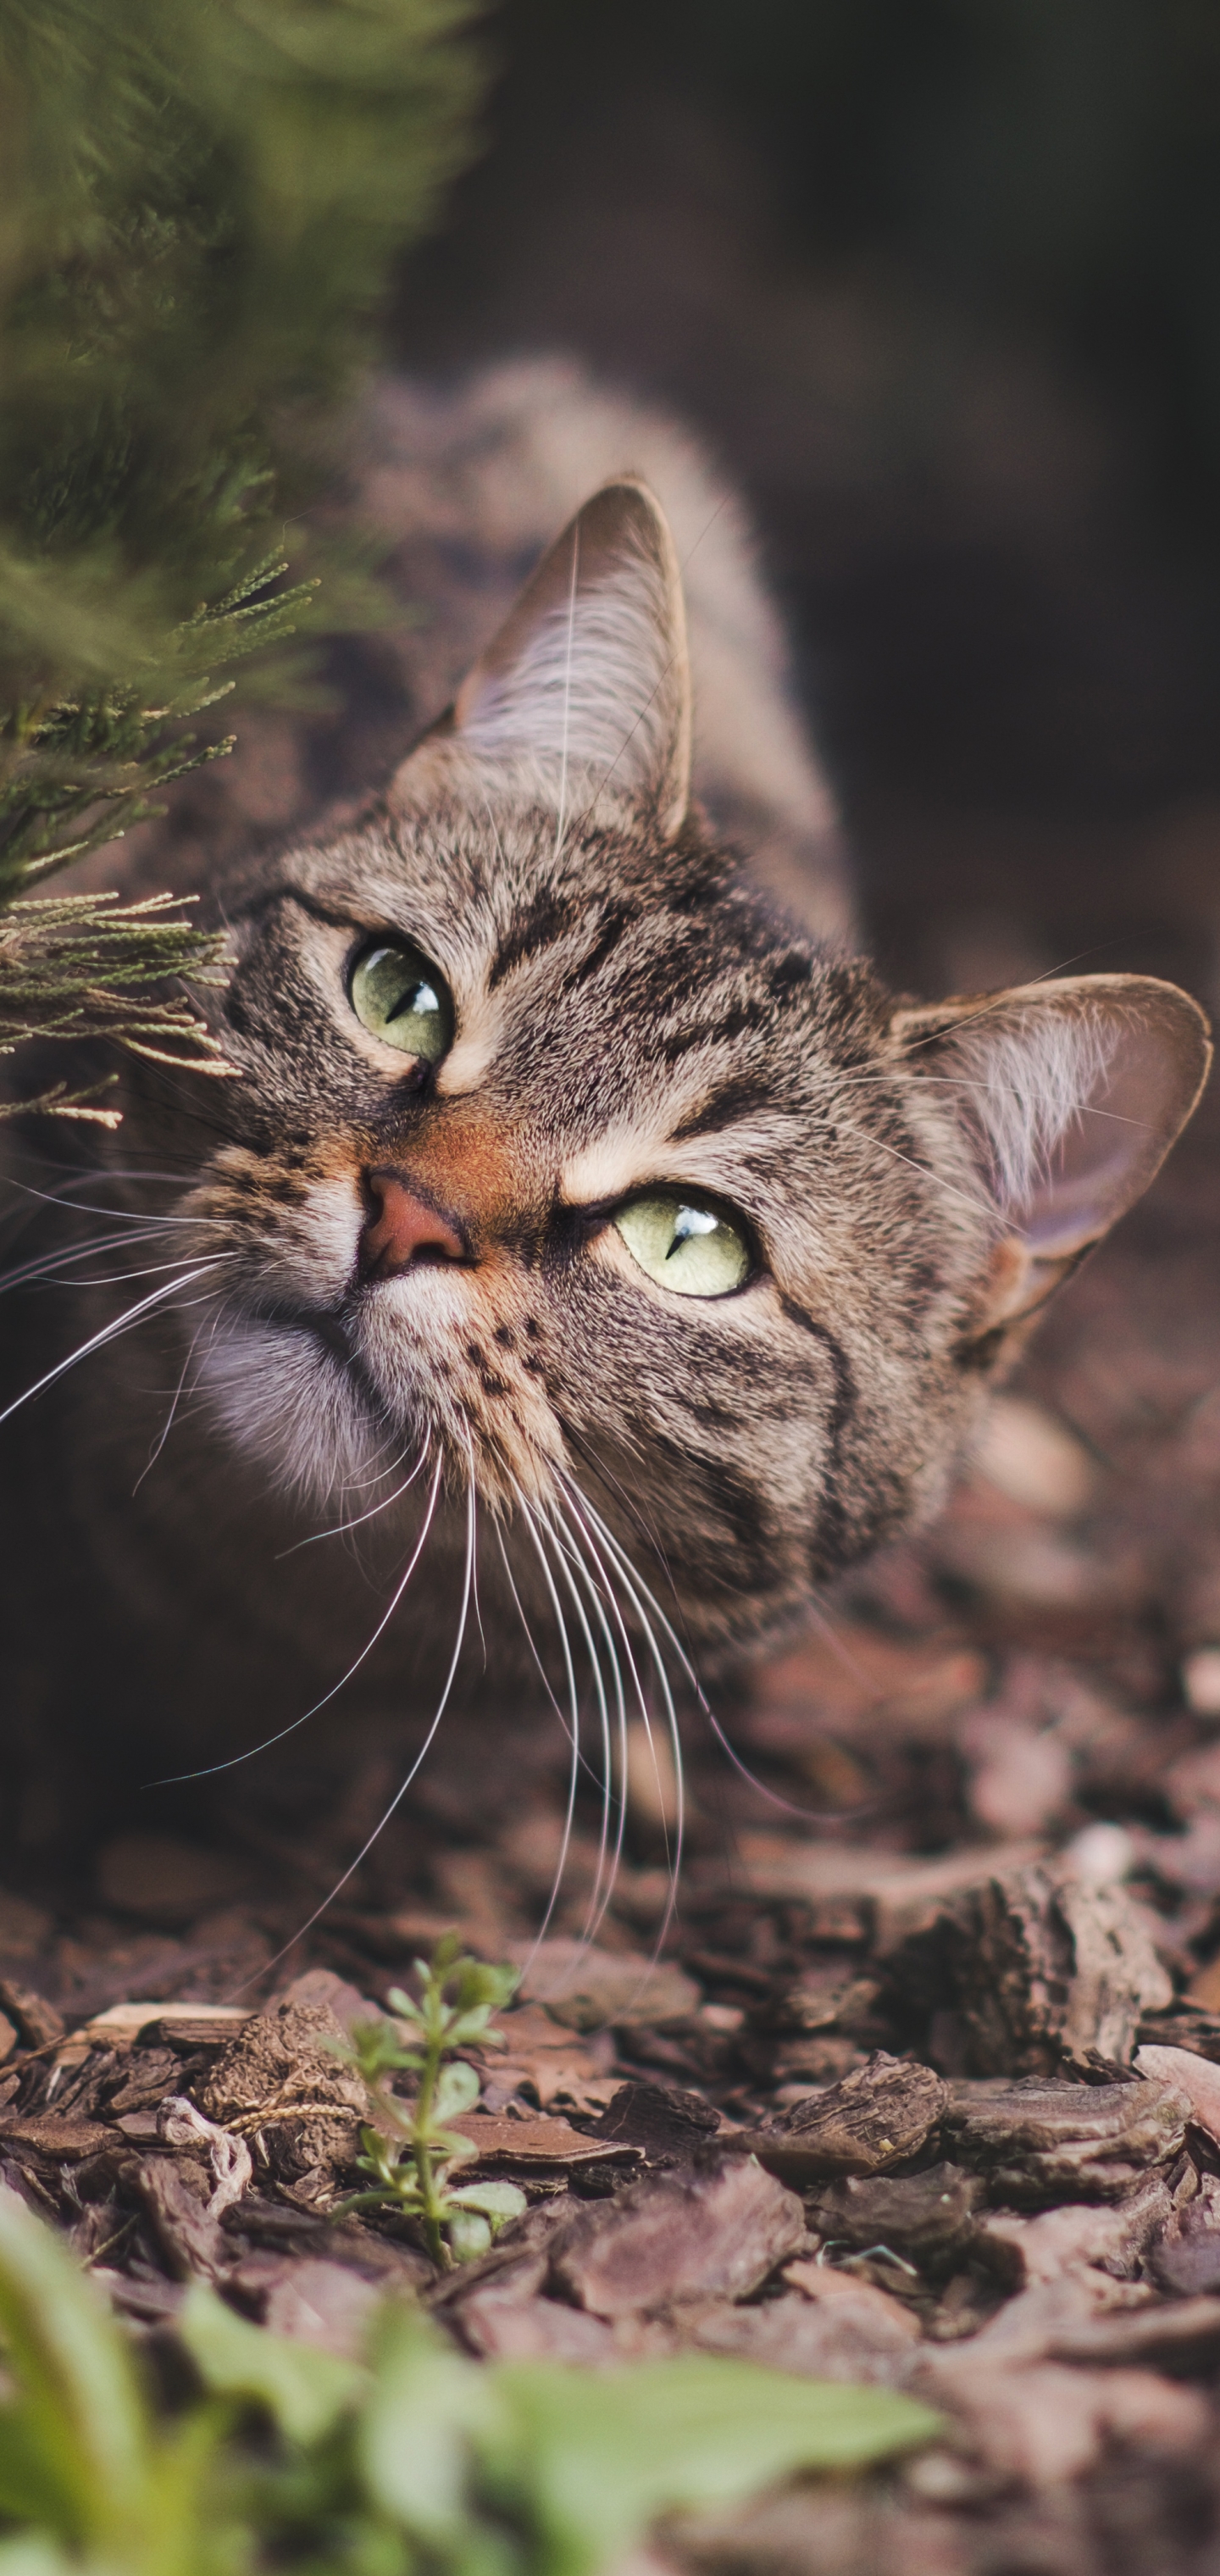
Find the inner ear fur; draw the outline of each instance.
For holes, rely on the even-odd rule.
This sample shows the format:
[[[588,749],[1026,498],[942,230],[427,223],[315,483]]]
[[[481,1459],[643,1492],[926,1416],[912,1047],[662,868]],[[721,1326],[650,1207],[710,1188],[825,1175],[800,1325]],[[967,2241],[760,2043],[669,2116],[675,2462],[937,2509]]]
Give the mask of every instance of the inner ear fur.
[[[690,794],[691,694],[683,588],[673,538],[659,502],[644,482],[626,477],[596,491],[549,549],[500,630],[464,680],[455,701],[449,731],[479,757],[531,763],[562,804],[568,771],[595,772],[618,791],[643,804],[663,837],[676,835],[685,817]]]
[[[1198,1102],[1213,1057],[1208,1024],[1199,1004],[1173,984],[1135,975],[1096,975],[1015,987],[999,993],[899,1009],[891,1033],[913,1071],[955,1090],[957,1111],[997,1222],[996,1243],[978,1314],[977,1338],[1005,1337],[1038,1312],[1050,1294],[1147,1188]]]

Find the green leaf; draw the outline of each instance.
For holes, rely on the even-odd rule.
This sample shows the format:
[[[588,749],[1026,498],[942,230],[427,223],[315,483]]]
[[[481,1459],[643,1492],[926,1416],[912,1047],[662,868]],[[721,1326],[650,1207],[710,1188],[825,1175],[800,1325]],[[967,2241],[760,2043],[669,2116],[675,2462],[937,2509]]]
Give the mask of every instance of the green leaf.
[[[433,2102],[433,2118],[439,2123],[457,2117],[477,2102],[480,2090],[480,2081],[476,2070],[464,2061],[459,2060],[444,2067],[439,2076]]]
[[[492,2244],[493,2232],[489,2220],[480,2214],[455,2206],[447,2200],[445,2226],[450,2253],[458,2265],[476,2260],[488,2252]]]
[[[139,2522],[147,2496],[151,2464],[150,2435],[129,2346],[61,2243],[9,2189],[0,2189],[0,2334],[9,2368],[21,2392],[19,2403],[0,2419],[0,2496],[6,2485],[16,2511],[28,2510],[21,2497],[36,2498],[41,2517],[64,2536],[103,2545]]]
[[[0,2576],[82,2576],[80,2560],[69,2556],[49,2540],[31,2534],[0,2543]]]
[[[357,2429],[357,2455],[374,2501],[433,2548],[455,2543],[463,2532],[473,2436],[505,2438],[492,2374],[465,2360],[416,2313],[403,2307],[387,2310],[375,2350],[373,2387]]]
[[[588,2576],[628,2547],[662,2510],[727,2503],[799,2470],[856,2467],[931,2439],[939,2420],[925,2408],[889,2391],[804,2380],[752,2364],[689,2354],[614,2373],[565,2371],[551,2365],[504,2365],[495,2374],[504,2423],[491,2442],[481,2431],[478,2445],[496,2491],[535,2531],[539,2545],[535,2576]]]
[[[528,2206],[526,2195],[519,2187],[509,2182],[492,2180],[445,2192],[447,2205],[476,2210],[503,2221],[522,2214]]]
[[[271,2333],[240,2318],[203,2283],[193,2283],[179,2315],[178,2329],[207,2388],[216,2394],[252,2402],[264,2408],[289,2440],[308,2445],[328,2433],[343,2413],[355,2403],[367,2380],[361,2368],[315,2347]]]

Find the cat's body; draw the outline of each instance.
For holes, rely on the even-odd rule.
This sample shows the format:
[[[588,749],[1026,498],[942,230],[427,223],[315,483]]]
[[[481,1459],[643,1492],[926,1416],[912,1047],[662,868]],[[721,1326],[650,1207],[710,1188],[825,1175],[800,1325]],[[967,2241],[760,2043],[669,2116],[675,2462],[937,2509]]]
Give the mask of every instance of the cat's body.
[[[376,650],[345,729],[262,724],[232,771],[205,845],[196,806],[132,859],[129,883],[207,881],[219,846],[238,964],[218,1025],[239,1078],[209,1085],[138,1066],[125,1084],[125,1121],[80,1200],[175,1224],[64,1276],[176,1267],[123,1285],[38,1292],[27,1379],[83,1338],[164,1286],[164,1302],[0,1429],[16,1520],[0,1559],[12,1587],[9,1745],[55,1740],[88,1696],[91,1731],[144,1742],[167,1772],[219,1757],[288,1727],[369,1649],[320,1725],[339,1742],[362,1708],[401,1710],[406,1743],[441,1700],[465,1623],[458,1689],[566,1691],[593,1699],[649,1690],[647,1629],[674,1671],[684,1650],[704,1672],[800,1621],[815,1590],[866,1549],[934,1508],[995,1367],[1053,1285],[1146,1183],[1196,1098],[1208,1054],[1200,1015],[1182,995],[1136,978],[1097,978],[923,1012],[898,1006],[844,944],[850,918],[831,800],[794,718],[777,623],[752,570],[738,512],[679,435],[561,369],[506,370],[454,398],[388,387],[366,414],[357,466],[363,509],[406,531],[397,576],[428,618]],[[354,788],[354,769],[386,780],[365,810],[318,825],[323,788]],[[587,500],[513,609],[544,542]],[[693,774],[682,580],[696,689]]]

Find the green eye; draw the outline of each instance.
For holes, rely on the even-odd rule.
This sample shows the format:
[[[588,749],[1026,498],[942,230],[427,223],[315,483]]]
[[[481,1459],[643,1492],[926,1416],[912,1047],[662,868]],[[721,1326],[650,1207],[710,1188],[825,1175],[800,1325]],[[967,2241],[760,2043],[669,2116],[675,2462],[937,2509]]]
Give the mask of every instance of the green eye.
[[[440,976],[416,948],[407,942],[384,942],[365,951],[352,970],[349,989],[352,1008],[363,1026],[383,1042],[407,1054],[435,1064],[446,1052],[453,1036],[453,1014],[451,1001]]]
[[[676,1193],[658,1191],[632,1200],[616,1212],[613,1221],[631,1253],[649,1277],[679,1294],[706,1298],[723,1296],[741,1287],[751,1272],[751,1256],[741,1230],[718,1211]]]

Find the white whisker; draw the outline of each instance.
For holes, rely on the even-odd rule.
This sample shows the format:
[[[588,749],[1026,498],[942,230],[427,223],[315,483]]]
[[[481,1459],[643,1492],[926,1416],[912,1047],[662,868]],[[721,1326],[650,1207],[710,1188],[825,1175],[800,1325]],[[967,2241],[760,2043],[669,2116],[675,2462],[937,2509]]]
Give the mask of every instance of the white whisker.
[[[230,1255],[213,1255],[179,1279],[170,1280],[97,1332],[68,1357],[59,1363],[0,1412],[1,1425],[27,1402],[31,1401],[81,1361],[135,1325],[153,1308],[206,1274]]]
[[[430,1530],[441,1483],[444,1462],[442,1457],[437,1463],[423,1524],[414,1550],[387,1608],[364,1647],[339,1681],[316,1703],[295,1720],[260,1743],[219,1763],[179,1775],[169,1775],[148,1785],[155,1787],[175,1785],[219,1774],[255,1757],[286,1738],[333,1701],[347,1685],[372,1652],[396,1611],[419,1559]]]
[[[410,1488],[426,1463],[429,1445],[426,1441],[414,1466],[398,1489],[352,1520],[345,1520],[321,1532],[314,1532],[279,1553],[275,1561],[283,1562],[305,1548],[335,1537],[347,1537],[355,1530],[392,1508]],[[399,1464],[407,1452],[403,1449],[394,1464]],[[392,1468],[381,1472],[393,1472]]]
[[[601,1887],[606,1876],[613,1791],[613,1771],[609,1714],[601,1666],[580,1593],[572,1578],[562,1547],[557,1545],[561,1572],[584,1638],[598,1707],[602,1747],[601,1816],[598,1857],[583,1937],[590,1942],[608,1904],[622,1841],[621,1821],[605,1895]],[[555,1532],[541,1522],[536,1533],[541,1542],[543,1527],[556,1545]]]
[[[580,1747],[579,1703],[569,1640],[559,1600],[531,1513],[523,1495],[518,1494],[554,1610],[568,1682],[571,1723],[566,1723],[547,1682],[546,1686],[570,1746],[569,1785],[559,1852],[547,1905],[529,1956],[531,1961],[549,1928],[560,1894],[572,1837],[578,1781],[582,1758]],[[502,1535],[500,1543],[513,1592],[535,1659],[543,1669],[512,1578]]]
[[[664,1827],[669,1873],[669,1898],[656,1943],[658,1954],[675,1913],[684,1833],[685,1803],[681,1738],[667,1670],[644,1604],[643,1593],[691,1680],[705,1709],[707,1704],[690,1662],[660,1608],[604,1523],[570,1478],[563,1479],[591,1557],[605,1580],[628,1656],[647,1741],[652,1744],[650,1715],[625,1628],[607,1572],[585,1518],[585,1512],[602,1539],[644,1635],[656,1674],[673,1752],[677,1808],[671,1854],[668,1827]]]
[[[474,1576],[476,1518],[476,1499],[473,1481],[467,1488],[467,1540],[463,1588],[456,1639],[443,1690],[423,1744],[402,1783],[353,1861],[298,1931],[266,1965],[266,1970],[275,1965],[310,1931],[361,1866],[415,1780],[434,1741],[450,1697],[464,1642]]]

